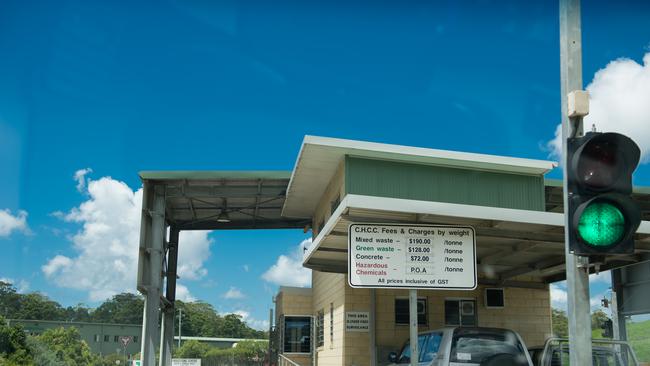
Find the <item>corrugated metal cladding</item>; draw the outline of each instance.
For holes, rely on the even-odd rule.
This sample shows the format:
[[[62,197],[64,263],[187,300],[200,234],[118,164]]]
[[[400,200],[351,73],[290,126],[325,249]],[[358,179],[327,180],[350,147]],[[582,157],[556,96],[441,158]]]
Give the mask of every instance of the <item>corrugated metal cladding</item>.
[[[346,156],[346,193],[353,194],[455,203],[543,211],[544,211],[544,176],[512,174],[447,167],[368,159]]]

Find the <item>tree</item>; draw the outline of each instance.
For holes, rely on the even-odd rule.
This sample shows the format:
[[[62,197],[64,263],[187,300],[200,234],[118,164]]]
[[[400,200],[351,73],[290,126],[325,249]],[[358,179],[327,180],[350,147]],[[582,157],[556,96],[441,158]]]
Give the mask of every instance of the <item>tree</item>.
[[[554,335],[557,337],[565,338],[568,337],[568,320],[567,316],[565,312],[561,310],[552,308],[552,327]]]
[[[91,317],[92,321],[104,323],[139,324],[142,324],[143,319],[144,299],[138,295],[130,293],[122,293],[114,296],[109,300],[106,301],[93,312]]]
[[[52,328],[47,330],[37,337],[39,341],[43,342],[56,356],[57,361],[61,361],[65,366],[88,365],[92,365],[96,360],[89,347],[86,342],[82,340],[78,330],[73,327],[65,328],[61,327],[59,328]]]
[[[20,303],[20,307],[13,317],[17,319],[36,320],[64,320],[64,310],[59,303],[51,300],[46,296],[39,293],[28,293],[30,294],[21,295]]]
[[[8,326],[4,318],[0,316],[0,360],[2,365],[23,365],[30,364],[32,359],[31,351],[27,345],[27,337],[21,326],[16,325],[14,326]]]
[[[20,301],[21,295],[17,293],[16,289],[11,283],[0,281],[0,313],[6,318],[14,318],[14,314],[17,312],[20,307]]]
[[[199,342],[195,340],[189,340],[182,344],[183,345],[174,352],[174,356],[178,358],[204,358],[207,353],[212,349],[212,347],[204,343]]]
[[[221,321],[221,317],[217,314],[212,305],[201,301],[186,303],[177,300],[176,307],[182,309],[182,334],[189,336],[200,336],[211,337],[224,336],[218,332]]]
[[[92,322],[92,317],[90,311],[92,310],[82,304],[78,304],[78,305],[65,308],[64,313],[64,320],[69,321],[88,322]]]
[[[601,309],[594,311],[591,315],[591,328],[592,330],[596,329],[600,329],[603,324],[608,320],[610,319]]]

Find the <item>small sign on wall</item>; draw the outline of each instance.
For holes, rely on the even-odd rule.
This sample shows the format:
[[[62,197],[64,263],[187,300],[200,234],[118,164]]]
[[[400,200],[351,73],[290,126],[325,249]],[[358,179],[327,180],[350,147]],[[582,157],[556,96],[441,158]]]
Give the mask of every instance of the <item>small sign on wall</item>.
[[[201,359],[197,359],[179,358],[173,358],[172,361],[172,366],[201,366]]]
[[[370,321],[369,312],[346,312],[346,332],[369,332],[369,325]]]

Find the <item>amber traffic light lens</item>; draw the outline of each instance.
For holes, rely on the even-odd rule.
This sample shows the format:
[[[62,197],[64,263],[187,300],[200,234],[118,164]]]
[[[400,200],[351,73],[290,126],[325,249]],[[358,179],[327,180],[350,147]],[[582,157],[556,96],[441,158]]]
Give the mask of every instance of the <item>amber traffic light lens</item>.
[[[624,162],[620,157],[617,145],[610,141],[597,141],[586,146],[584,150],[577,168],[578,177],[586,185],[594,189],[605,189],[614,184],[621,174]]]

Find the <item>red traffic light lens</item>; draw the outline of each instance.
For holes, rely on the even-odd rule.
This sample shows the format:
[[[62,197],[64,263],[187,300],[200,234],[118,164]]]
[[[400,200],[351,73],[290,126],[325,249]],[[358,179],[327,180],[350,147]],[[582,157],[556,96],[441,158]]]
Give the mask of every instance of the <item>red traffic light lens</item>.
[[[621,155],[618,150],[618,145],[612,141],[600,140],[588,144],[584,149],[581,155],[577,170],[578,178],[586,185],[594,189],[605,189],[613,185],[623,172],[623,168],[624,162]]]

